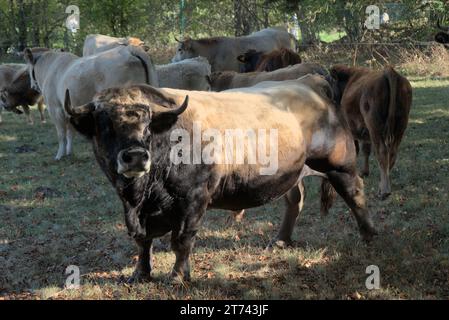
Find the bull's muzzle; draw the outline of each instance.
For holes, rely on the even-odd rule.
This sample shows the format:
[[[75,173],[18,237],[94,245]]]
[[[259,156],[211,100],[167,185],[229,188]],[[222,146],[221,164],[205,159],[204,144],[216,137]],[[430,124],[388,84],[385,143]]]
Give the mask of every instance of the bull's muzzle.
[[[128,178],[140,178],[150,171],[151,166],[151,162],[150,155],[149,151],[143,148],[139,147],[133,147],[120,151],[117,157],[117,173],[122,175]]]

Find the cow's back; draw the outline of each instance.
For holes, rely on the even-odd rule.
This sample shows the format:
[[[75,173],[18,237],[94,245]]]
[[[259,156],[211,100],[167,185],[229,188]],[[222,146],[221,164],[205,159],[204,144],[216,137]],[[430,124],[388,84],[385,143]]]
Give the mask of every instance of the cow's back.
[[[193,90],[208,91],[209,85],[207,78],[211,73],[211,67],[206,58],[202,57],[198,57],[196,58],[186,59],[181,61],[169,64],[156,66],[156,70],[158,74],[159,82],[159,87],[164,87],[178,89]]]
[[[268,81],[277,81],[292,80],[297,79],[304,76],[308,74],[318,74],[323,76],[327,75],[327,71],[321,66],[317,64],[311,63],[305,63],[287,67],[270,72],[259,72],[241,73],[225,74],[224,77],[232,77],[232,80],[227,81],[223,84],[228,87],[224,89],[241,88],[253,86],[261,82]]]
[[[257,51],[268,52],[285,47],[286,48],[295,49],[291,36],[287,31],[275,28],[267,28],[247,36],[237,37],[222,37],[213,39],[193,40],[199,44],[197,50],[199,55],[204,56],[211,62],[212,68],[212,72],[221,71],[234,71],[239,72],[240,68],[239,62],[237,59],[238,56],[252,49]]]
[[[94,35],[88,35],[85,40],[83,50],[83,57],[88,56],[100,53],[114,48],[121,45],[121,41],[123,41],[123,39],[102,35],[96,34]]]
[[[121,87],[133,84],[142,84],[147,83],[147,77],[143,62],[131,53],[131,49],[126,46],[121,46],[116,48],[90,56],[81,58],[71,65],[69,69],[65,72],[62,85],[58,93],[60,101],[64,102],[65,88],[69,88],[73,96],[73,101],[74,105],[80,105],[89,102],[95,94],[105,89],[113,87]]]

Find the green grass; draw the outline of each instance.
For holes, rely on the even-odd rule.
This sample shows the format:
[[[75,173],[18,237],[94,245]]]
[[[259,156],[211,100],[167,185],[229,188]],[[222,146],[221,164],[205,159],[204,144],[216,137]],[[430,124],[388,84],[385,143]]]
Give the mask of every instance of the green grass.
[[[378,171],[375,161],[371,161],[372,175],[364,182],[374,220],[380,234],[369,247],[361,241],[354,220],[340,199],[327,218],[319,215],[318,180],[311,177],[307,182],[307,198],[304,210],[296,225],[293,248],[267,253],[263,249],[278,229],[284,206],[282,201],[248,211],[242,223],[227,224],[228,212],[209,211],[197,240],[192,259],[192,281],[184,285],[173,285],[166,279],[174,261],[174,254],[159,245],[155,254],[154,282],[129,286],[122,281],[131,274],[136,257],[135,245],[127,235],[119,199],[94,160],[90,145],[78,136],[75,142],[75,155],[58,162],[53,160],[57,147],[55,130],[52,124],[29,126],[21,115],[5,114],[0,129],[0,298],[49,299],[320,299],[449,299],[449,152],[449,79],[413,78],[414,102],[410,120],[397,165],[392,174],[393,194],[389,200],[381,202],[376,199]],[[69,265],[79,265],[82,276],[80,289],[64,290],[65,268]],[[370,291],[365,288],[365,268],[373,264],[379,266],[381,275],[381,289]],[[56,191],[44,198],[38,187],[46,187]],[[29,146],[30,152],[17,153],[24,145]]]
[[[332,43],[330,42],[336,41],[340,39],[347,34],[344,32],[330,32],[324,31],[319,33],[319,39],[327,43]]]

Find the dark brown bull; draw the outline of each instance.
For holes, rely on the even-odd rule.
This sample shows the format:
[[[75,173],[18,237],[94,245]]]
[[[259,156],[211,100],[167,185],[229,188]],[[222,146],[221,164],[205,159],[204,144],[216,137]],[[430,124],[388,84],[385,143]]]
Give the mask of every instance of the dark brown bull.
[[[301,57],[297,53],[290,49],[286,48],[281,49],[272,51],[268,53],[263,53],[259,51],[253,50],[249,50],[244,54],[239,56],[238,59],[242,64],[240,71],[244,73],[256,71],[257,72],[267,71],[268,72],[276,70],[300,63],[302,62]]]
[[[369,240],[375,233],[365,201],[362,182],[356,173],[356,155],[352,136],[325,92],[330,92],[329,84],[320,77],[311,75],[300,79],[274,84],[264,84],[227,93],[216,93],[155,88],[144,85],[137,85],[126,88],[107,89],[95,97],[93,102],[77,107],[71,107],[70,96],[66,93],[65,108],[75,129],[91,140],[98,163],[116,189],[124,207],[125,220],[129,233],[139,245],[139,259],[133,280],[150,278],[152,240],[171,231],[171,244],[177,258],[171,275],[189,280],[190,275],[189,258],[195,238],[206,210],[213,208],[236,210],[263,205],[287,193],[288,207],[278,238],[285,241],[289,239],[303,199],[301,179],[313,169],[324,175],[352,209],[363,237]],[[222,135],[226,130],[239,129],[248,130],[266,128],[276,130],[276,169],[269,173],[261,173],[262,163],[224,164],[221,152],[213,152],[213,158],[208,157],[208,163],[192,164],[189,152],[195,133]],[[210,143],[210,136],[200,143],[198,157]],[[174,148],[180,141],[189,148],[180,153],[178,148]],[[187,157],[187,163],[174,162],[179,157]]]
[[[357,144],[361,142],[365,159],[362,174],[369,175],[369,159],[372,145],[381,171],[380,177],[379,194],[381,199],[385,199],[391,194],[390,177],[390,172],[396,161],[399,146],[408,123],[409,114],[412,102],[412,88],[408,80],[397,73],[392,67],[388,67],[381,71],[375,71],[365,68],[352,68],[338,64],[332,68],[330,72],[335,81],[334,90],[342,111],[348,122]]]

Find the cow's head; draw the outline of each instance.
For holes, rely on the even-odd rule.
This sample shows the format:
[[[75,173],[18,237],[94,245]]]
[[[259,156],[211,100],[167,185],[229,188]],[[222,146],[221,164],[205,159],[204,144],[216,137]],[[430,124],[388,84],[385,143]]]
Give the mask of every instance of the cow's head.
[[[326,76],[326,79],[329,83],[331,87],[333,92],[334,102],[338,105],[340,105],[347,84],[350,78],[352,73],[351,68],[343,65],[336,65],[331,68],[328,76]]]
[[[139,179],[150,171],[152,155],[151,147],[152,137],[157,134],[161,134],[167,131],[176,123],[178,116],[186,110],[188,103],[188,95],[180,107],[176,106],[173,100],[167,99],[155,89],[147,86],[143,94],[138,87],[106,90],[96,96],[93,102],[77,107],[72,107],[69,90],[66,91],[64,107],[66,111],[70,116],[70,121],[77,131],[92,141],[98,161],[112,175],[125,177],[129,179]],[[136,95],[145,97],[145,99],[133,99]]]
[[[238,56],[237,59],[241,64],[240,67],[240,72],[244,73],[256,71],[255,70],[263,54],[263,52],[257,51],[253,49],[249,50],[243,54]]]
[[[175,38],[175,39],[178,43],[178,46],[175,55],[172,59],[172,62],[178,62],[187,59],[193,58],[198,56],[198,55],[193,48],[192,42],[195,41],[188,37],[187,37],[182,41],[181,41]]]

